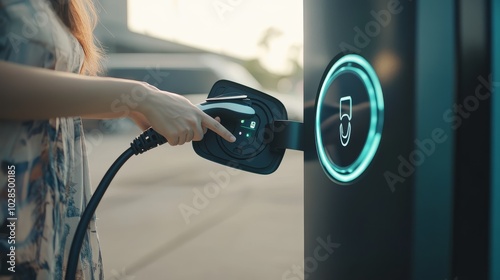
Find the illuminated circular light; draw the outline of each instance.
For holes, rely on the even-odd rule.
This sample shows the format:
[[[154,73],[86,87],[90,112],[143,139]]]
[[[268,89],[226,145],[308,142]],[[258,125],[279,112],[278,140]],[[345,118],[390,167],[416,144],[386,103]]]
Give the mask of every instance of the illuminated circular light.
[[[339,183],[347,184],[358,178],[366,169],[373,159],[380,143],[382,131],[384,114],[384,106],[383,95],[380,82],[373,67],[361,56],[354,54],[349,54],[342,57],[333,64],[328,71],[321,86],[317,102],[315,125],[315,133],[316,145],[319,158],[322,167],[331,179]],[[321,120],[325,117],[321,115],[323,104],[329,88],[333,81],[340,75],[345,73],[349,73],[357,75],[363,83],[367,91],[370,104],[370,118],[368,132],[366,141],[359,155],[353,162],[346,166],[342,166],[334,162],[325,149],[321,127]]]

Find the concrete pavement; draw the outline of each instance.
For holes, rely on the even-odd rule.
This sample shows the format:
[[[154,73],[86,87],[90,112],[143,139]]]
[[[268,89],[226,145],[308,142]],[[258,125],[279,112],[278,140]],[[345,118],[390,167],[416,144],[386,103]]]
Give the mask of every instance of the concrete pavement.
[[[303,169],[302,152],[287,151],[279,169],[274,174],[263,176],[227,168],[201,158],[194,153],[190,144],[172,148],[168,144],[139,156],[131,158],[120,171],[110,186],[97,211],[99,231],[106,279],[188,279],[192,280],[231,279],[282,279],[284,273],[293,266],[302,266],[303,252]],[[107,135],[103,138],[94,137],[88,146],[93,186],[95,188],[105,171],[139,131],[134,131],[113,135]],[[93,134],[88,134],[90,140]]]

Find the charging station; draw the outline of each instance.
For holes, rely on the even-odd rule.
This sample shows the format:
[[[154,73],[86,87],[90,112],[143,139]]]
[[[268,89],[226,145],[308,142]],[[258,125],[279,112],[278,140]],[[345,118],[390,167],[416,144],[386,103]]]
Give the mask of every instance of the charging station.
[[[498,60],[498,46],[493,48],[494,34],[498,34],[498,22],[494,25],[492,8],[498,1],[483,0],[477,1],[386,0],[364,1],[315,0],[304,1],[305,49],[304,127],[305,131],[305,247],[303,271],[298,271],[288,279],[297,279],[302,272],[305,279],[499,279],[499,247],[498,210],[493,199],[499,188],[492,162],[498,162],[498,141],[492,141],[494,111],[500,110],[492,106],[494,56]]]

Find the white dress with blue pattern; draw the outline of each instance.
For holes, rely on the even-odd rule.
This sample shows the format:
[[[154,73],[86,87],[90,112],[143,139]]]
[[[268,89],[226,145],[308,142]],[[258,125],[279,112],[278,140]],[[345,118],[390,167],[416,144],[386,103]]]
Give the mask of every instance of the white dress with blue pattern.
[[[91,196],[91,189],[81,121],[79,117],[23,121],[0,121],[0,279],[63,279],[71,242],[80,217]],[[82,47],[53,11],[50,2],[42,0],[0,0],[0,59],[10,62],[61,71],[79,73],[83,59]],[[77,279],[103,279],[101,257],[94,219],[91,223],[81,252]],[[15,167],[16,222],[15,237],[15,272],[8,271],[7,255],[11,246],[8,242],[9,231],[8,225],[8,169],[11,165]],[[0,76],[0,94],[17,94],[14,92],[2,92]],[[18,77],[20,83],[30,82],[22,77]]]

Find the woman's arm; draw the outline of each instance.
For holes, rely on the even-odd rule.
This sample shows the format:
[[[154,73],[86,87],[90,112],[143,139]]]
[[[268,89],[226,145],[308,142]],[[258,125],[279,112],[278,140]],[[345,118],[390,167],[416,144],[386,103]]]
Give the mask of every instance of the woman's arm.
[[[200,110],[185,98],[179,95],[159,90],[145,83],[129,80],[112,78],[92,77],[26,66],[0,61],[1,90],[0,95],[0,119],[13,120],[46,119],[56,117],[83,116],[101,116],[132,117],[136,114],[143,115],[155,130],[166,137],[170,145],[182,144],[193,140],[202,140],[205,127],[212,130],[230,142],[235,140],[234,136],[218,122]]]
[[[140,113],[136,111],[132,111],[134,112],[131,112],[129,118],[143,131],[147,129],[151,126],[148,120]],[[123,117],[121,113],[109,113],[105,114],[83,115],[82,118],[87,119],[94,120],[111,119]]]

